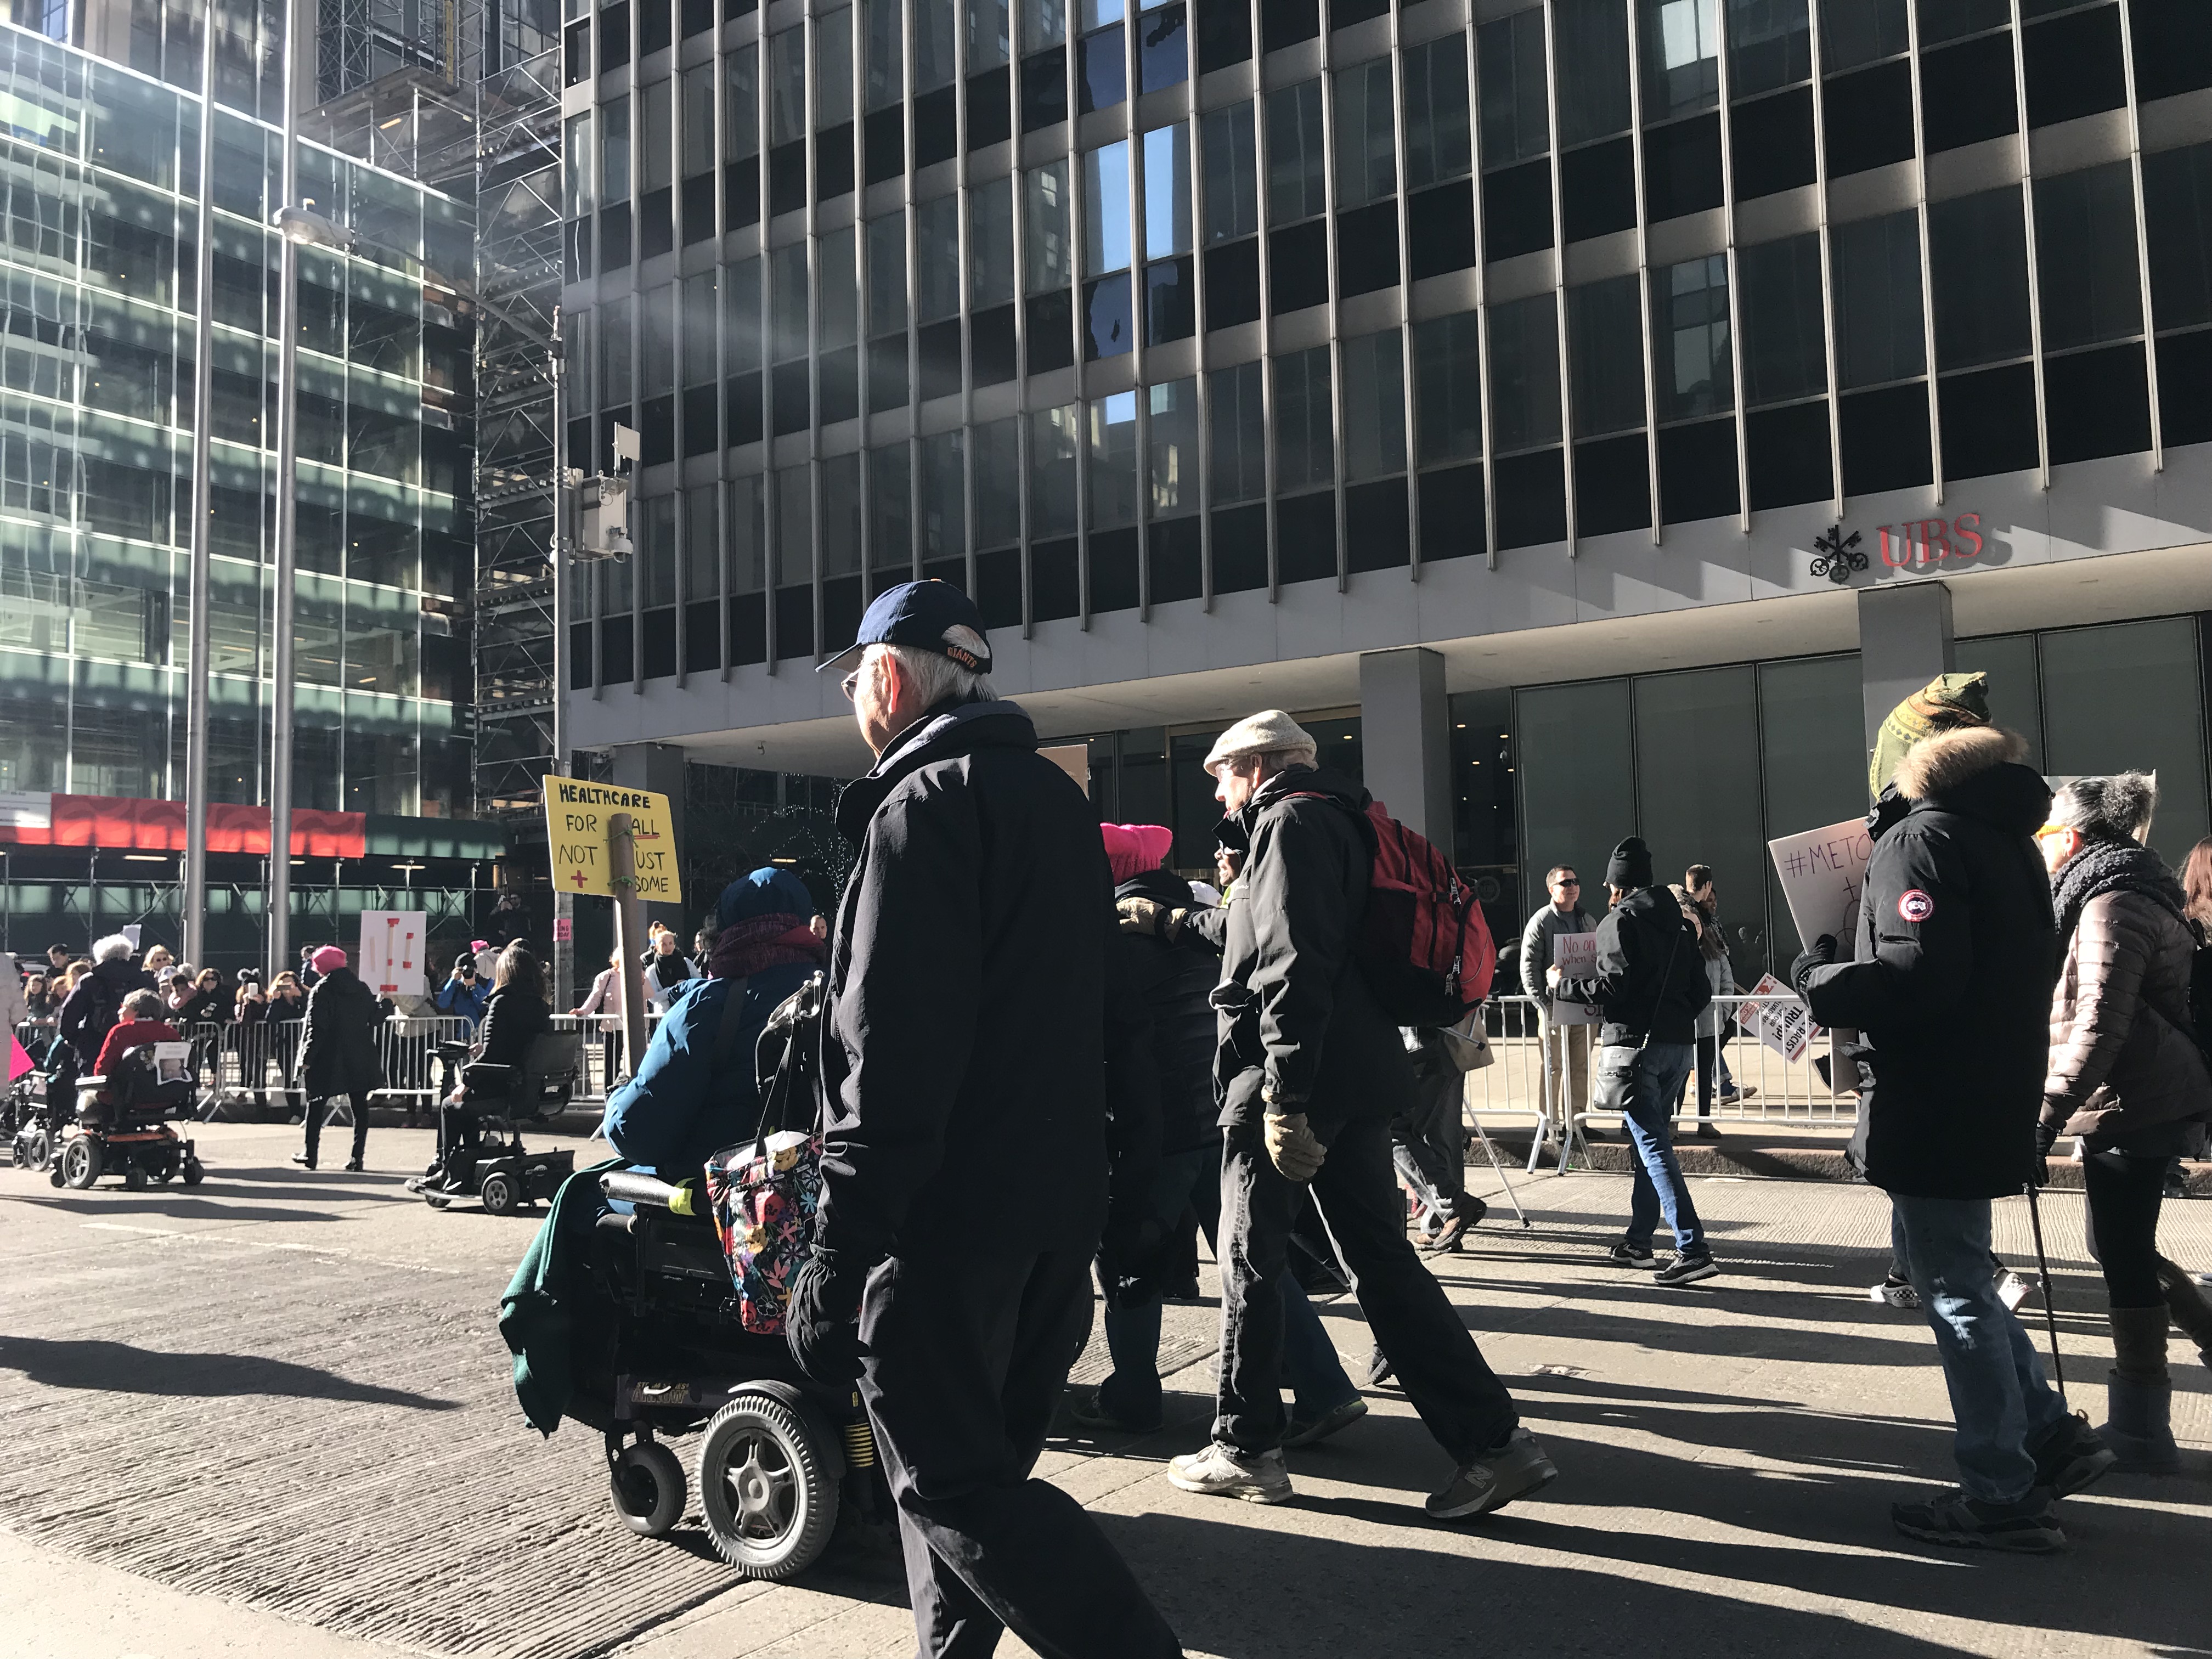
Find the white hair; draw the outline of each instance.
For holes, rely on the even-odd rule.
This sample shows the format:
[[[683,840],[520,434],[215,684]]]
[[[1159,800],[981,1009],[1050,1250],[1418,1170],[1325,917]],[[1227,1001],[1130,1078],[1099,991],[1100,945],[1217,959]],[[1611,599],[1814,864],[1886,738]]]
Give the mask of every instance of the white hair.
[[[998,695],[987,673],[968,669],[948,656],[923,647],[883,644],[874,648],[898,662],[925,709],[954,696],[964,701],[996,699]],[[944,631],[943,641],[987,660],[988,645],[974,629],[957,624]]]
[[[94,944],[92,953],[95,962],[127,961],[134,953],[134,948],[128,938],[119,933],[101,938]]]

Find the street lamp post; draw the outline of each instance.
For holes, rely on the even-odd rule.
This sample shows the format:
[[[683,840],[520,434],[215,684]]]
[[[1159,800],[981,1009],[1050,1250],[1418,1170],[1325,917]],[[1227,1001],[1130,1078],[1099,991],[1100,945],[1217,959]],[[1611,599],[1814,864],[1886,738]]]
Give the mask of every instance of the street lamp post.
[[[198,153],[198,185],[193,413],[186,675],[186,746],[182,792],[185,806],[185,843],[182,871],[182,951],[185,962],[203,965],[208,961],[206,867],[210,709],[211,579],[212,295],[214,267],[212,170],[214,159],[216,21],[211,0],[204,23],[201,112]]]
[[[298,239],[288,232],[279,238],[279,300],[272,674],[270,870],[266,939],[267,983],[289,965],[294,710],[294,627],[296,571],[297,350],[299,332]],[[303,0],[289,0],[287,16],[280,200],[288,206],[298,199],[298,70],[303,19],[313,17]]]

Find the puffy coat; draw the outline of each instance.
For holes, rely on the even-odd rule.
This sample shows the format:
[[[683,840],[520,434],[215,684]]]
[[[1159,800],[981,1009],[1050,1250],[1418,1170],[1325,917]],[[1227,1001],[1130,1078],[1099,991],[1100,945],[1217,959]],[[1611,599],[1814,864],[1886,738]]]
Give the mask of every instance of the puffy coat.
[[[1127,994],[1115,1004],[1121,1017],[1116,1042],[1107,1055],[1109,1100],[1117,1125],[1123,1117],[1157,1121],[1158,1152],[1165,1155],[1218,1143],[1212,1066],[1217,1041],[1216,1018],[1208,997],[1219,978],[1219,959],[1209,952],[1145,935],[1117,933],[1109,951],[1108,974]],[[1188,908],[1192,899],[1187,884],[1167,871],[1145,872],[1115,889],[1115,898],[1146,897],[1172,908]],[[1149,1109],[1129,1100],[1138,1091],[1151,1095]]]
[[[2030,1172],[2049,1036],[2047,1021],[2060,957],[2047,875],[2031,836],[2047,815],[2051,792],[2039,774],[2020,763],[2021,740],[1994,727],[1941,732],[1913,745],[1893,780],[1908,811],[1875,841],[1861,900],[1856,959],[1813,969],[1802,989],[1815,1021],[1861,1031],[1874,1084],[1864,1097],[1867,1179],[1890,1192],[1932,1198],[1988,1199],[2020,1192]]]
[[[1368,792],[1328,770],[1296,766],[1266,781],[1243,810],[1223,822],[1223,839],[1247,853],[1224,927],[1222,979],[1212,996],[1218,1016],[1215,1086],[1224,1126],[1256,1121],[1262,1114],[1262,1085],[1271,1080],[1279,1098],[1298,1103],[1323,1141],[1353,1116],[1393,1119],[1417,1105],[1414,1073],[1397,1027],[1381,1009],[1353,953],[1355,937],[1367,902],[1372,857],[1362,823]]]
[[[2189,993],[2197,935],[2183,917],[2181,891],[2155,855],[2146,848],[2091,844],[2057,873],[2058,895],[2066,898],[2071,876],[2098,890],[2080,903],[2050,1011],[2048,1073],[2043,1085],[2042,1121],[2064,1134],[2087,1136],[2093,1150],[2115,1149],[2147,1156],[2175,1155],[2185,1150],[2182,1125],[2212,1110],[2212,1074],[2190,1030]],[[2110,869],[2076,870],[2087,859]]]
[[[846,787],[837,807],[837,825],[857,854],[836,917],[821,1065],[828,1108],[816,1249],[860,1265],[890,1254],[908,1225],[966,1247],[1002,1251],[1092,1250],[1103,1226],[1107,1193],[1103,1055],[1105,952],[1115,930],[1111,878],[1094,808],[1066,774],[1039,754],[1029,715],[1010,702],[946,700],[891,743],[869,774]]]
[[[740,981],[720,978],[698,979],[678,988],[670,1010],[658,1023],[635,1076],[607,1099],[604,1125],[605,1138],[623,1158],[678,1182],[701,1172],[708,1156],[754,1133],[760,1112],[754,1049],[769,1014],[816,970],[810,963],[767,968]],[[742,998],[734,1028],[725,1042],[720,1034],[732,988],[742,984]],[[799,1121],[786,1126],[804,1130],[810,1125]]]
[[[1686,1044],[1693,1042],[1698,1018],[1711,1000],[1711,988],[1692,927],[1668,888],[1656,885],[1638,890],[1613,908],[1597,927],[1597,977],[1583,984],[1604,1012],[1601,1046],[1638,1045],[1646,1039],[1661,1043]]]
[[[337,968],[320,976],[307,997],[304,1040],[298,1061],[301,1085],[311,1098],[325,1099],[342,1092],[352,1097],[356,1111],[364,1108],[368,1096],[387,1086],[376,1036],[383,1018],[375,995],[349,968]]]

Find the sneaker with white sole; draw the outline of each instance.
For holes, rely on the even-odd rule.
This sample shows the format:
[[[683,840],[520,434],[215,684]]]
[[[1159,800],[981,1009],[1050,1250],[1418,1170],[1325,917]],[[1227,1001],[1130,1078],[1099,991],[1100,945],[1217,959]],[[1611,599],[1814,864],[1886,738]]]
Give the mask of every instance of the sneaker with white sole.
[[[1905,1536],[1951,1547],[2024,1553],[2052,1553],[2067,1547],[2051,1490],[2039,1487],[2017,1501],[2004,1503],[1976,1499],[1959,1489],[1940,1493],[1925,1502],[1893,1504],[1892,1507],[1893,1526]]]
[[[1716,1276],[1722,1271],[1708,1254],[1686,1256],[1679,1254],[1671,1263],[1655,1275],[1655,1283],[1662,1286],[1680,1287]]]
[[[1230,1497],[1256,1504],[1273,1504],[1287,1502],[1294,1495],[1280,1449],[1249,1454],[1213,1441],[1200,1451],[1173,1457],[1168,1468],[1168,1479],[1179,1489],[1204,1495]]]
[[[1910,1283],[1897,1282],[1887,1279],[1869,1288],[1866,1296],[1870,1302],[1901,1310],[1916,1310],[1923,1306],[1918,1293]]]
[[[1623,1242],[1612,1247],[1604,1259],[1607,1265],[1647,1270],[1656,1269],[1658,1264],[1656,1256],[1649,1247],[1636,1247]]]
[[[1559,1475],[1557,1468],[1527,1429],[1516,1427],[1502,1445],[1481,1455],[1476,1461],[1458,1469],[1452,1482],[1427,1499],[1425,1507],[1430,1516],[1438,1519],[1466,1518],[1491,1512],[1547,1486]]]

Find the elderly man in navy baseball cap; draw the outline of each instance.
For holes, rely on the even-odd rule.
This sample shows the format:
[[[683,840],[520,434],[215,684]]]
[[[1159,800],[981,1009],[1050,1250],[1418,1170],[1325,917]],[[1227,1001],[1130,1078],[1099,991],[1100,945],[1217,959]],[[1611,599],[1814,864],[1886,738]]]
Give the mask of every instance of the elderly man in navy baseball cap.
[[[1061,1659],[1178,1659],[1181,1646],[1089,1513],[1032,1472],[1093,1313],[1091,1267],[1107,1209],[1105,959],[1113,923],[1112,884],[1093,806],[1069,776],[1040,754],[1030,716],[991,688],[989,645],[976,607],[951,585],[922,580],[890,588],[870,605],[853,647],[833,659],[877,764],[840,797],[836,822],[856,854],[839,907],[824,1006],[823,1179],[810,1259],[792,1285],[785,1334],[796,1363],[839,1393],[858,1384],[897,1508],[921,1655],[944,1659],[989,1653],[1004,1626]]]

